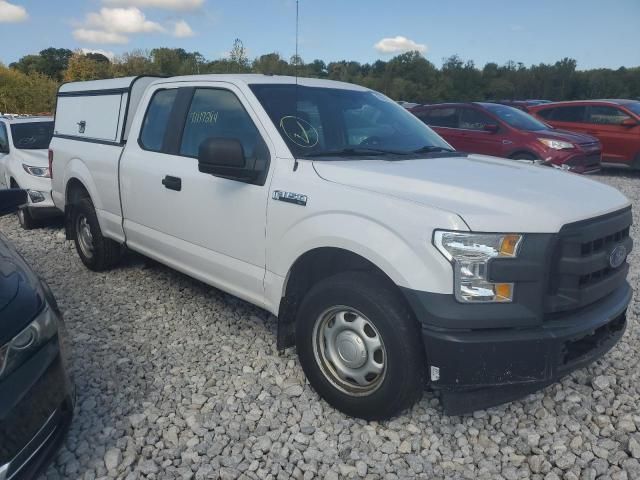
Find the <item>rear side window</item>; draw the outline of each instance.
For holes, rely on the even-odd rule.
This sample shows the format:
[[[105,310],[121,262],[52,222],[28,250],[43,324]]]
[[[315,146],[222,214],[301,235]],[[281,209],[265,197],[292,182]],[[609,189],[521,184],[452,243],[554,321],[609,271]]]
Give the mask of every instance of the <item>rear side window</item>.
[[[253,158],[258,149],[262,155],[265,150],[265,146],[257,128],[237,97],[232,92],[221,89],[197,89],[194,94],[192,102],[185,123],[180,150],[181,155],[193,157],[197,157],[200,145],[208,138],[232,138],[237,139],[241,142],[246,158]]]
[[[8,153],[9,151],[9,145],[7,131],[6,127],[4,123],[0,123],[0,153]]]
[[[554,109],[550,119],[551,120],[566,122],[584,122],[585,120],[586,107],[582,106],[572,106],[568,107],[557,107]]]
[[[151,100],[144,119],[140,137],[141,144],[144,149],[154,151],[161,151],[170,116],[178,90],[176,89],[160,90],[155,92]]]
[[[456,108],[449,107],[451,108],[437,108],[431,109],[418,113],[417,116],[425,123],[430,126],[454,128],[458,128],[458,112]]]
[[[608,106],[591,106],[589,111],[588,122],[593,124],[612,125],[620,125],[625,120],[631,118],[631,117],[621,110],[617,108]]]
[[[494,125],[498,123],[492,119],[492,118],[480,111],[472,108],[462,108],[459,123],[459,128],[463,129],[478,130],[482,130],[487,125],[493,124]]]
[[[13,144],[17,149],[32,150],[42,150],[48,148],[53,134],[54,122],[32,122],[30,123],[19,123],[11,125],[11,129]]]

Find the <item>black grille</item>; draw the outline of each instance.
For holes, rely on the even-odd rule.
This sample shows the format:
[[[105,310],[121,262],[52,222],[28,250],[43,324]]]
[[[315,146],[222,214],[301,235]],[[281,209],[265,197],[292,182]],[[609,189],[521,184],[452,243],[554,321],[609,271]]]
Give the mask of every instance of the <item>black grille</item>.
[[[595,302],[609,294],[624,283],[629,268],[626,262],[616,268],[610,264],[610,257],[613,250],[619,246],[624,246],[627,252],[631,251],[633,243],[630,237],[630,227],[632,220],[631,208],[628,208],[608,215],[567,225],[560,231],[552,260],[550,286],[545,309],[547,313],[563,312],[580,308]]]

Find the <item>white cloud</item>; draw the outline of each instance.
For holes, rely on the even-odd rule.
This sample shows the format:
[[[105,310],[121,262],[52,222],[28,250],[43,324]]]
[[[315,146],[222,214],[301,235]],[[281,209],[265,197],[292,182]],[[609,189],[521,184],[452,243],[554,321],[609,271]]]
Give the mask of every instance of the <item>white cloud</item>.
[[[83,54],[94,53],[101,54],[108,58],[111,62],[115,59],[115,55],[114,52],[100,49],[80,48]]]
[[[397,36],[395,37],[390,37],[382,39],[373,46],[379,53],[386,54],[404,53],[410,51],[417,51],[424,54],[427,50],[427,46],[424,44],[420,44],[403,36]]]
[[[174,10],[180,10],[184,11],[197,9],[203,5],[205,0],[103,0],[104,3],[109,5],[120,6],[146,7],[150,7]]]
[[[176,22],[174,28],[173,32],[173,36],[180,38],[192,37],[195,33],[186,21],[182,20]]]
[[[137,8],[132,7],[130,8],[102,8],[99,13],[89,13],[86,18],[86,26],[88,27],[107,32],[131,34],[134,33],[144,33],[164,31],[164,28],[158,23],[147,20],[143,12]]]
[[[80,28],[73,31],[74,38],[79,41],[97,44],[124,44],[128,43],[128,37],[117,33],[98,30]]]
[[[4,0],[0,0],[0,23],[10,23],[21,22],[27,20],[29,16],[25,8],[24,7],[12,4]]]
[[[84,22],[73,32],[74,37],[80,41],[98,44],[123,44],[128,43],[129,39],[127,35],[132,34],[161,32],[165,32],[165,28],[158,23],[148,20],[142,11],[134,7],[128,8],[103,8],[98,12],[89,13],[86,17]]]

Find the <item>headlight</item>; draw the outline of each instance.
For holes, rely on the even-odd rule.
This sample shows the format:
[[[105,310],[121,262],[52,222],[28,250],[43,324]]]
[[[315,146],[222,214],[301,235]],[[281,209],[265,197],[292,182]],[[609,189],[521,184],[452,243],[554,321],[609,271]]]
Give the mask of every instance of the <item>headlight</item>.
[[[555,150],[570,149],[574,148],[574,145],[572,143],[563,141],[544,138],[538,138],[538,142],[539,141],[548,147]]]
[[[0,347],[0,381],[21,365],[57,333],[58,328],[57,321],[51,309],[47,306],[42,313],[23,330],[19,333],[10,341],[6,344]]]
[[[516,258],[523,236],[515,234],[482,234],[442,231],[436,231],[434,235],[434,243],[437,249],[452,263],[454,270],[454,287],[456,299],[461,302],[469,303],[488,302],[509,302],[513,301],[514,287],[513,283],[491,283],[487,278],[489,260],[493,258]]]
[[[28,174],[38,177],[46,178],[50,178],[50,171],[48,167],[43,167],[31,166],[24,164],[23,165],[22,164],[23,168]]]

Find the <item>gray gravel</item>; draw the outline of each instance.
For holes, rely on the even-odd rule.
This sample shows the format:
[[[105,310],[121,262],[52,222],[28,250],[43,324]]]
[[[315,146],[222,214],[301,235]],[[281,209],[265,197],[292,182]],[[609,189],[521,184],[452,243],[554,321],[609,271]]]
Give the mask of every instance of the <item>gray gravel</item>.
[[[280,357],[275,348],[275,321],[267,313],[144,258],[131,255],[120,269],[98,275],[85,269],[57,225],[24,233],[13,217],[0,219],[0,228],[50,284],[63,310],[73,346],[73,371],[78,389],[77,411],[67,442],[45,477],[55,478],[186,478],[420,478],[613,480],[640,479],[640,374],[639,303],[636,296],[629,310],[629,328],[622,342],[602,360],[523,400],[463,417],[443,417],[437,398],[428,392],[416,407],[390,422],[370,423],[346,417],[322,402],[306,383],[293,350]],[[619,187],[635,204],[633,237],[640,246],[640,175],[611,173],[593,178]],[[632,254],[631,282],[636,290],[640,287],[640,247]]]

